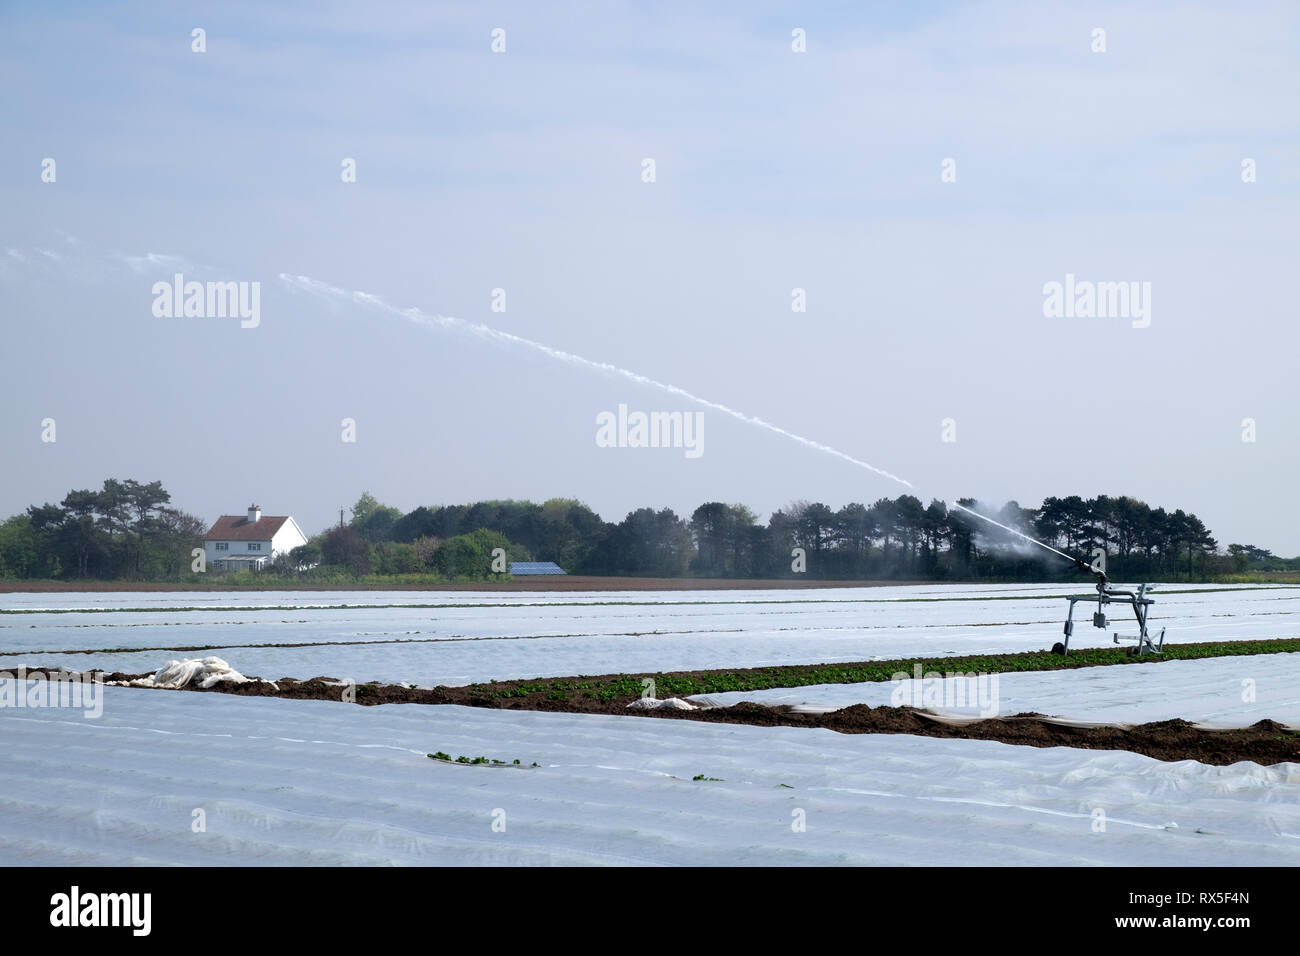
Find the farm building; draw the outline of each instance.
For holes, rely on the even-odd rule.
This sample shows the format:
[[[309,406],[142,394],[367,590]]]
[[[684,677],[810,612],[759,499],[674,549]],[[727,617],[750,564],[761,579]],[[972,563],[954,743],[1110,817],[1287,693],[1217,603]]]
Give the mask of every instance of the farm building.
[[[307,543],[307,539],[293,517],[263,515],[258,505],[251,505],[245,515],[224,515],[219,517],[204,538],[205,560],[208,568],[215,570],[259,570],[277,557]]]

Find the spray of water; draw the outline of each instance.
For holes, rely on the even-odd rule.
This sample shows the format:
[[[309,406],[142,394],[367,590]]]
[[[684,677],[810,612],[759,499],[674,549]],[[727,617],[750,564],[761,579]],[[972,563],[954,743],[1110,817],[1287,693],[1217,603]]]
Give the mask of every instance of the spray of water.
[[[283,273],[278,277],[292,289],[310,294],[334,304],[352,303],[373,308],[423,326],[466,332],[486,340],[529,349],[570,365],[619,376],[639,385],[651,387],[725,414],[749,425],[764,429],[814,450],[837,458],[893,481],[911,490],[914,486],[909,481],[832,447],[788,431],[764,420],[694,394],[680,387],[658,381],[612,364],[595,361],[481,324],[441,315],[429,315],[416,308],[398,309],[373,294],[345,290],[311,278]],[[6,251],[8,260],[26,265],[37,261],[82,274],[94,263],[93,257],[60,254],[44,249],[36,249],[42,260],[9,247]],[[136,275],[160,267],[190,270],[194,265],[181,256],[147,253],[142,256],[115,255],[109,259],[113,264],[128,266]],[[967,507],[951,502],[948,507],[959,509],[1071,561],[1076,560],[1062,552]],[[81,239],[63,234],[66,243],[75,249],[81,245]],[[0,259],[0,280],[7,279],[6,260]]]
[[[760,418],[749,415],[725,405],[703,398],[677,386],[658,381],[612,364],[596,361],[478,323],[473,323],[453,317],[427,314],[415,308],[400,309],[371,294],[340,289],[307,277],[281,274],[280,278],[292,286],[322,297],[352,302],[374,308],[424,326],[466,332],[484,339],[530,349],[567,364],[622,377],[639,385],[652,387],[722,413],[750,425],[764,429],[815,450],[836,457],[912,489],[912,484],[904,479],[832,447],[798,435]]]
[[[369,293],[345,290],[308,277],[281,273],[279,277],[291,287],[330,301],[363,305],[426,327],[466,332],[483,339],[530,349],[567,364],[621,377],[640,385],[651,387],[725,414],[747,424],[764,429],[814,450],[840,459],[911,489],[915,487],[909,481],[832,447],[793,433],[767,421],[697,395],[677,386],[659,381],[611,364],[596,361],[478,323],[472,323],[455,317],[427,314],[416,308],[400,309]],[[1017,530],[952,501],[948,507],[959,509],[1031,543],[1073,562],[1074,558]]]
[[[1052,547],[1017,530],[955,502],[950,502],[948,507],[959,509],[1008,532],[1025,541],[1036,545],[1062,557],[1072,562],[1076,559]]]

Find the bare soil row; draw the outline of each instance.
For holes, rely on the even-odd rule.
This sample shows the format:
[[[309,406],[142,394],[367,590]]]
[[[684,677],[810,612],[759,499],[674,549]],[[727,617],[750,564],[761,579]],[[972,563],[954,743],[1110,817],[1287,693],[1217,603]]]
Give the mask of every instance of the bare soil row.
[[[425,584],[357,585],[335,584],[307,585],[288,582],[259,585],[222,586],[219,580],[204,585],[121,581],[0,581],[0,593],[69,593],[226,591],[231,592],[283,591],[288,592],[404,591],[547,592],[580,591],[697,591],[720,590],[796,590],[834,588],[870,588],[905,586],[935,582],[893,581],[858,581],[775,579],[770,580],[618,577],[563,575],[536,575],[499,582],[486,581],[454,584]]]
[[[365,684],[342,688],[334,678],[318,677],[305,680],[282,678],[274,685],[267,683],[226,684],[192,692],[356,702],[362,705],[400,703],[471,706],[498,709],[612,715],[623,717],[815,728],[851,734],[903,734],[936,738],[985,740],[1025,746],[1129,751],[1164,761],[1194,760],[1211,765],[1229,765],[1243,760],[1265,765],[1300,761],[1300,733],[1272,720],[1262,720],[1247,728],[1224,730],[1205,730],[1179,719],[1128,726],[1077,727],[1061,725],[1034,713],[957,723],[948,722],[911,707],[854,705],[824,714],[797,713],[788,707],[745,702],[730,706],[694,710],[628,709],[635,694],[606,698],[571,695],[561,698],[534,692],[519,696],[482,692],[484,686],[509,690],[509,685],[478,685],[425,689],[383,684]],[[121,681],[146,675],[100,674],[102,680]],[[583,681],[600,679],[579,677],[562,680]]]

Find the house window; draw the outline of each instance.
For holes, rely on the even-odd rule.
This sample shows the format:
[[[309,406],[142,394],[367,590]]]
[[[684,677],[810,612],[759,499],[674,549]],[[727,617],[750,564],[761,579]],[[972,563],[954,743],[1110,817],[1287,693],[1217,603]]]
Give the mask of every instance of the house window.
[[[261,551],[261,542],[252,542],[248,544],[248,551]]]
[[[228,542],[215,542],[215,551],[227,551],[229,547]]]

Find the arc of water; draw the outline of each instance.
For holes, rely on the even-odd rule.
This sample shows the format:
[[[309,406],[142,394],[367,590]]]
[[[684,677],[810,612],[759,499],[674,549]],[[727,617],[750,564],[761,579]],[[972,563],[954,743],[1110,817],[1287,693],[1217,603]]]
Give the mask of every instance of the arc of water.
[[[281,273],[280,278],[292,287],[332,300],[367,306],[423,326],[467,332],[483,339],[526,348],[568,364],[622,377],[639,385],[651,387],[725,414],[747,424],[764,429],[809,448],[840,459],[912,489],[912,483],[894,474],[830,446],[791,432],[765,420],[695,394],[683,388],[657,380],[609,363],[596,361],[482,324],[444,315],[429,315],[416,308],[399,309],[374,294],[345,290],[306,276]],[[957,508],[1071,561],[1076,559],[1017,530],[952,501],[948,506]]]

